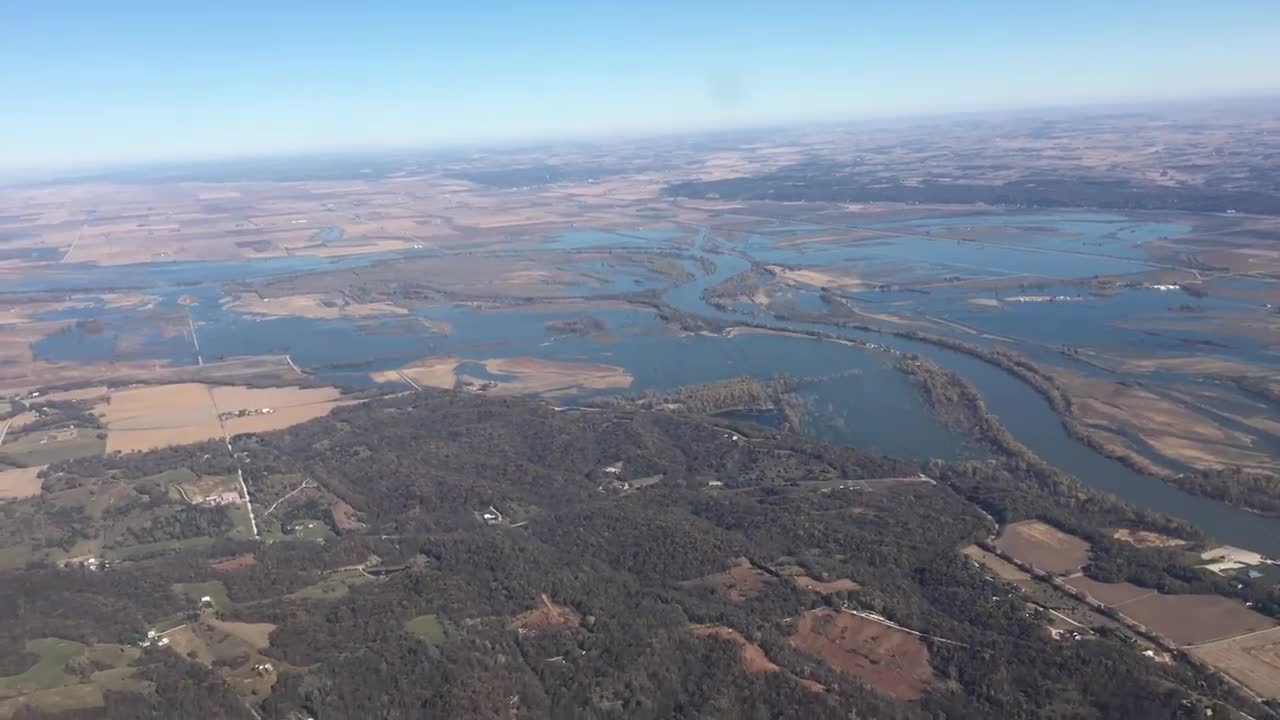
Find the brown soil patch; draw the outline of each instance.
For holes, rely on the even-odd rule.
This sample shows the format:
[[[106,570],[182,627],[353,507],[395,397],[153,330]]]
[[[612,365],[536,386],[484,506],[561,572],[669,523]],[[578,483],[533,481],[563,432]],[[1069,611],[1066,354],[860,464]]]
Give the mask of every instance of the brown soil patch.
[[[536,634],[556,631],[580,626],[581,618],[576,611],[566,606],[553,603],[546,594],[542,592],[539,596],[541,605],[519,615],[509,624],[509,628],[517,630],[522,633]]]
[[[254,552],[248,552],[228,558],[211,562],[209,566],[212,570],[223,572],[233,571],[258,564]]]
[[[1190,653],[1230,676],[1263,697],[1280,700],[1280,628],[1191,648]]]
[[[1241,602],[1217,595],[1165,595],[1155,594],[1126,603],[1118,608],[1121,613],[1160,634],[1179,645],[1198,644],[1231,637],[1276,626],[1275,621],[1244,606]]]
[[[1084,576],[1078,576],[1066,580],[1067,584],[1083,592],[1096,601],[1109,606],[1117,606],[1151,594],[1153,590],[1128,583],[1106,583]]]
[[[1163,548],[1172,547],[1180,547],[1186,545],[1188,541],[1149,531],[1135,531],[1127,529],[1118,529],[1112,535],[1115,539],[1127,542],[1138,547],[1159,547]]]
[[[836,669],[857,678],[878,691],[900,700],[914,700],[922,698],[933,677],[928,649],[918,636],[861,617],[828,608],[821,608],[804,613],[797,619],[796,632],[791,639],[792,645],[803,652],[819,657]]]
[[[750,642],[736,630],[722,625],[694,625],[689,628],[691,633],[699,637],[714,637],[732,642],[740,647],[744,665],[749,672],[757,673],[776,672],[783,669],[770,660],[760,646]]]
[[[344,501],[338,500],[331,505],[329,509],[335,524],[339,531],[348,531],[357,530],[365,526],[359,521],[357,511]]]
[[[796,575],[791,578],[797,585],[804,589],[825,594],[850,591],[858,589],[862,586],[848,578],[842,578],[831,581],[821,581],[805,575]]]
[[[1181,646],[1212,642],[1277,626],[1276,621],[1252,610],[1239,601],[1217,595],[1204,594],[1166,595],[1127,583],[1104,583],[1082,576],[1067,581],[1071,586],[1083,591],[1095,600],[1110,606],[1131,620]]]
[[[757,568],[744,556],[734,559],[732,566],[726,571],[698,578],[680,583],[684,587],[708,587],[713,589],[731,602],[740,602],[760,594],[771,577],[769,574]]]
[[[1001,551],[1022,563],[1044,571],[1056,574],[1069,574],[1079,571],[1089,560],[1090,545],[1086,541],[1061,531],[1041,521],[1023,521],[1007,525],[995,544]]]
[[[0,471],[0,500],[22,498],[35,496],[41,494],[42,482],[37,476],[44,466],[20,468]]]

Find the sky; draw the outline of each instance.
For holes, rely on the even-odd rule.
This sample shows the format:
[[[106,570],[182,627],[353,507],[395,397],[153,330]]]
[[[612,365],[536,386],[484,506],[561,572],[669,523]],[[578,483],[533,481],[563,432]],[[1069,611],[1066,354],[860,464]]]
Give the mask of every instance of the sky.
[[[1062,3],[992,0],[802,1],[578,0],[509,2],[408,0],[253,0],[139,2],[128,0],[3,0],[0,4],[0,172],[331,150],[360,150],[623,135],[884,116],[1280,93],[1280,3],[1275,0],[1078,0]]]

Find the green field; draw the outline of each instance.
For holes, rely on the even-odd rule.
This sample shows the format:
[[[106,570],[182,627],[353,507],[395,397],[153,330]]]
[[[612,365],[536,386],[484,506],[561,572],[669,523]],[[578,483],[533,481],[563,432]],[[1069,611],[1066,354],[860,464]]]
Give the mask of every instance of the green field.
[[[183,540],[166,541],[133,545],[123,547],[106,549],[103,554],[107,559],[116,560],[136,560],[156,556],[181,549],[192,548],[213,543],[217,539],[210,537],[196,537]]]
[[[321,520],[315,519],[304,519],[292,523],[289,527],[289,537],[302,540],[309,540],[326,539],[335,537],[327,524]]]
[[[174,591],[190,599],[193,607],[198,604],[201,597],[207,596],[212,599],[216,610],[225,610],[231,608],[234,604],[229,598],[224,584],[220,581],[215,580],[206,582],[186,583],[178,583],[173,586]]]
[[[452,624],[442,620],[435,614],[424,614],[416,617],[405,623],[405,631],[432,647],[436,647],[447,641],[454,631]]]
[[[373,579],[358,570],[346,570],[327,575],[320,582],[301,589],[287,596],[291,598],[302,599],[338,599],[346,596],[352,587],[372,581]]]
[[[67,662],[86,653],[86,645],[77,642],[55,638],[41,638],[27,641],[26,650],[38,655],[39,659],[35,665],[21,674],[0,678],[0,690],[29,691],[51,688],[74,682],[77,678],[64,671]]]
[[[83,428],[72,431],[75,435],[66,439],[54,439],[54,433],[38,432],[32,433],[13,439],[7,438],[0,456],[21,465],[28,466],[44,465],[75,458],[105,454],[106,440],[95,437],[100,430]]]

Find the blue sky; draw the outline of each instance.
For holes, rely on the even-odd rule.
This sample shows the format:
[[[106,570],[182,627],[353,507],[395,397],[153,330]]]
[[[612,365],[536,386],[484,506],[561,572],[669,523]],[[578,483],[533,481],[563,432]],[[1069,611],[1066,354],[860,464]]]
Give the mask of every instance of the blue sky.
[[[355,149],[604,135],[964,110],[1280,92],[1280,3],[1275,0],[1081,0],[1065,3],[990,0],[783,2],[666,0],[526,2],[256,1],[4,0],[0,7],[0,171],[332,149]]]

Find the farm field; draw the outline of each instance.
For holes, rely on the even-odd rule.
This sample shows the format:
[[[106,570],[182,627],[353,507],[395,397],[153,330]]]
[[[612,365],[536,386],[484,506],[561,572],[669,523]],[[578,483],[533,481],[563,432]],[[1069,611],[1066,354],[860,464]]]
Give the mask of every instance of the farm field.
[[[1089,561],[1090,546],[1086,541],[1063,532],[1043,522],[1034,520],[1013,523],[1006,526],[995,544],[1002,552],[1025,564],[1050,573],[1063,575],[1075,573]]]
[[[1067,584],[1085,593],[1097,601],[1110,606],[1117,606],[1154,593],[1152,589],[1144,588],[1128,583],[1105,583],[1082,575],[1066,579]]]
[[[1216,595],[1169,595],[1153,594],[1125,603],[1117,608],[1121,613],[1154,630],[1179,645],[1191,645],[1223,639],[1275,626],[1277,622],[1248,608],[1238,601]]]
[[[1262,696],[1271,699],[1280,699],[1280,627],[1235,638],[1204,644],[1188,648],[1188,652],[1224,672]]]
[[[37,476],[44,466],[36,466],[34,467],[17,468],[0,471],[0,500],[28,497],[40,495],[42,482]]]
[[[1198,594],[1168,595],[1127,583],[1104,583],[1083,576],[1067,579],[1068,584],[1182,647],[1216,641],[1276,626],[1275,621],[1246,607],[1239,601],[1218,595]]]
[[[44,465],[71,459],[102,454],[106,448],[106,441],[98,435],[103,431],[90,428],[82,428],[66,427],[53,430],[26,433],[15,439],[7,439],[0,451],[0,456],[9,458],[25,466]]]
[[[94,408],[102,415],[107,431],[106,452],[130,452],[201,441],[230,435],[279,429],[324,415],[341,403],[338,389],[328,387],[316,388],[287,387],[277,388],[257,388],[229,385],[208,385],[200,383],[177,383],[164,385],[138,386],[112,391],[108,399]]]

